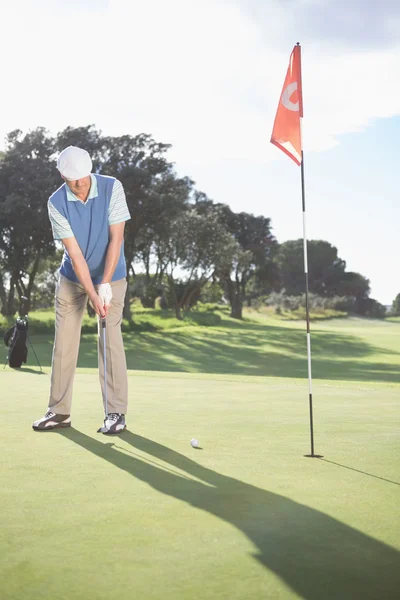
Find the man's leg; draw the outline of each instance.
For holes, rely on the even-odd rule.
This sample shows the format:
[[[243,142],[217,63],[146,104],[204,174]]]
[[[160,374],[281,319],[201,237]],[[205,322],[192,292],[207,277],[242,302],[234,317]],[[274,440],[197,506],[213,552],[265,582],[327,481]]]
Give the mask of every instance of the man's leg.
[[[121,328],[122,319],[127,283],[125,278],[112,283],[113,298],[106,318],[107,385],[108,395],[108,413],[116,413],[125,415],[127,411],[128,397],[128,388],[126,359]],[[99,374],[101,387],[103,395],[103,405],[105,400],[104,377],[104,359],[103,336],[102,329],[99,323],[98,338]]]
[[[70,415],[71,411],[73,382],[78,358],[82,320],[87,304],[87,296],[83,287],[79,284],[72,282],[61,275],[56,288],[56,298],[55,303],[56,313],[55,336],[52,364],[51,385],[49,404],[49,410],[57,414]]]

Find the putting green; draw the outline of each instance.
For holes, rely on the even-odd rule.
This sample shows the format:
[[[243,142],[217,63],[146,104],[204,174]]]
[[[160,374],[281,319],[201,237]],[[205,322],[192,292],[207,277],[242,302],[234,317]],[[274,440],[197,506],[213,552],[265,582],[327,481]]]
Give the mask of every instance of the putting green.
[[[303,458],[309,449],[307,381],[301,379],[131,371],[129,429],[123,436],[111,438],[95,433],[102,420],[98,379],[94,372],[77,372],[74,389],[73,428],[61,432],[35,433],[30,423],[44,413],[48,393],[49,369],[42,375],[6,370],[0,374],[2,397],[2,472],[0,496],[2,508],[0,586],[1,600],[105,600],[110,598],[156,600],[228,599],[391,600],[400,597],[400,535],[398,514],[400,485],[398,404],[400,388],[396,383],[316,380],[314,386],[316,451],[325,459]],[[203,449],[194,451],[189,443],[196,436]]]

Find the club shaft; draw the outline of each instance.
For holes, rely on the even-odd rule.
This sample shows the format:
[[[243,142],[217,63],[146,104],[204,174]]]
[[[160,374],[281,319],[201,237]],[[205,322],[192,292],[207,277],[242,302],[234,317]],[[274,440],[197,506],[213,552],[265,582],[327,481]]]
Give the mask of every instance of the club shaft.
[[[104,318],[102,322],[103,336],[103,353],[104,361],[103,359],[104,367],[104,403],[105,415],[107,418],[108,412],[108,396],[107,373],[107,358],[106,335],[106,322]]]

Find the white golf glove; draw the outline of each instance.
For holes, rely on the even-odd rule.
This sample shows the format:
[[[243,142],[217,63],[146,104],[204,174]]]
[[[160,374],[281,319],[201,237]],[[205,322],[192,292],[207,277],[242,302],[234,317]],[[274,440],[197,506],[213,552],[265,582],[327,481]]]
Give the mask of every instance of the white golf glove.
[[[99,297],[102,299],[103,303],[105,306],[109,306],[111,304],[112,296],[112,288],[110,284],[108,283],[104,283],[99,286],[98,293]]]

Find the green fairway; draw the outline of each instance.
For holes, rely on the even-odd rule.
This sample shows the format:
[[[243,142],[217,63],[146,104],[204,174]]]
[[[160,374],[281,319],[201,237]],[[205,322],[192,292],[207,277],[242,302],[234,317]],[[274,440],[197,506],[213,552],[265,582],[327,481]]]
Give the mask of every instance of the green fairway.
[[[294,378],[307,378],[305,326],[303,322],[281,320],[274,317],[253,311],[245,312],[246,318],[241,322],[231,319],[221,312],[221,323],[212,327],[203,327],[178,321],[159,311],[160,315],[150,317],[146,311],[138,311],[137,318],[142,325],[154,330],[129,332],[125,334],[128,368],[134,370],[166,371]],[[400,383],[400,322],[377,321],[354,317],[350,318],[320,321],[312,325],[313,376],[317,379]],[[32,334],[32,338],[42,364],[49,367],[51,362],[53,339],[53,318],[51,313],[41,315],[42,322],[47,319],[48,334]],[[79,367],[91,369],[97,368],[97,334],[82,334]],[[35,360],[31,351],[29,367],[35,368]]]
[[[398,514],[400,483],[399,418],[400,324],[353,319],[332,320],[316,324],[313,331],[316,452],[325,456],[321,459],[304,458],[309,451],[308,398],[304,324],[281,321],[253,313],[244,324],[224,318],[218,327],[191,327],[127,334],[130,394],[129,431],[116,439],[96,434],[102,418],[93,334],[84,336],[74,391],[73,428],[60,432],[34,433],[30,423],[44,413],[48,393],[52,335],[33,335],[33,341],[46,368],[39,375],[31,352],[29,367],[17,372],[7,369],[0,374],[3,402],[1,503],[3,520],[0,536],[0,598],[6,600],[105,600],[110,598],[156,600],[228,599],[397,600],[400,587],[400,530]],[[202,450],[192,450],[189,439],[198,437]]]

